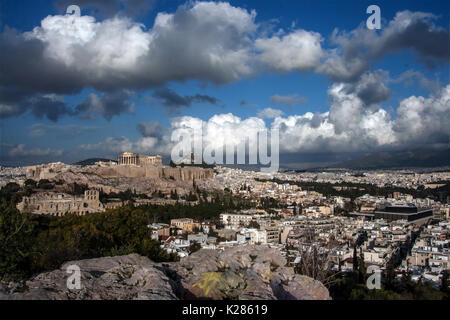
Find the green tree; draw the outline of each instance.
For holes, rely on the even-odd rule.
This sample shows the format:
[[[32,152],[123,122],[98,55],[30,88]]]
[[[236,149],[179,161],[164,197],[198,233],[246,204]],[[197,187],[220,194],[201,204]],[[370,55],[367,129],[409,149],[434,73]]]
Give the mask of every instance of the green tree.
[[[358,264],[358,275],[359,283],[364,284],[366,280],[366,270],[364,256],[364,255],[361,249],[360,254],[360,256]]]
[[[18,276],[25,274],[29,270],[30,256],[30,250],[33,244],[32,236],[33,232],[33,225],[30,221],[30,216],[27,214],[22,214],[18,211],[13,203],[9,203],[3,198],[0,208],[0,277],[4,277],[5,275]]]
[[[397,288],[396,273],[393,265],[392,264],[388,264],[386,271],[386,288],[389,290],[394,290]]]
[[[252,222],[251,220],[248,226],[249,228],[253,228],[258,229],[260,228],[260,226],[257,221],[252,220]]]
[[[358,262],[357,249],[355,244],[353,252],[353,270],[354,272],[358,271]]]
[[[37,187],[41,189],[51,189],[55,186],[47,179],[42,179],[40,180],[39,181]]]
[[[193,242],[188,248],[187,251],[188,249],[189,254],[191,254],[195,252],[200,250],[202,248],[201,244],[197,242]]]
[[[445,270],[443,273],[441,283],[440,290],[446,295],[447,299],[450,298],[450,287],[449,278],[450,272],[449,270]]]
[[[180,199],[179,198],[178,194],[177,193],[176,188],[173,192],[172,190],[170,195],[171,199],[176,200]]]
[[[35,188],[37,186],[37,182],[36,181],[31,179],[28,179],[24,182],[24,186],[29,187]]]
[[[198,199],[196,195],[192,193],[194,192],[190,191],[189,195],[186,198],[187,201],[197,201]]]

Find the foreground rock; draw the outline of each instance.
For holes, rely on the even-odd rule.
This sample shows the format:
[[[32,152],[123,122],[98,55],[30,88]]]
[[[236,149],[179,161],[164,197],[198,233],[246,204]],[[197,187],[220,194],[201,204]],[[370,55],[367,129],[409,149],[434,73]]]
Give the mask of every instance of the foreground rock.
[[[212,250],[201,250],[178,262],[161,264],[153,262],[147,258],[134,254],[124,256],[110,257],[68,262],[58,270],[41,274],[26,282],[26,286],[19,291],[14,285],[0,287],[0,299],[131,299],[150,300],[185,299],[234,299],[247,300],[251,299],[316,300],[330,300],[329,292],[320,282],[305,276],[296,275],[291,267],[286,267],[286,260],[276,249],[263,246],[246,246],[229,249],[222,253]],[[81,289],[67,289],[67,279],[72,275],[67,272],[67,268],[74,265],[80,266],[81,274]]]
[[[176,281],[178,290],[177,295],[183,299],[248,299],[319,300],[326,300],[330,299],[329,293],[322,283],[308,277],[294,274],[293,268],[286,266],[286,260],[277,249],[264,246],[239,246],[218,254],[218,251],[202,250],[197,252],[177,263],[173,263],[165,270],[172,270],[179,278],[171,277]]]
[[[124,256],[110,257],[68,262],[63,264],[59,270],[40,274],[31,280],[26,282],[25,293],[0,294],[0,299],[20,299],[33,300],[38,299],[51,300],[56,299],[60,300],[73,299],[117,299],[170,300],[177,299],[173,292],[172,286],[173,282],[149,259],[135,254]],[[68,290],[67,285],[67,279],[75,273],[67,273],[68,267],[77,265],[81,272],[81,289]]]

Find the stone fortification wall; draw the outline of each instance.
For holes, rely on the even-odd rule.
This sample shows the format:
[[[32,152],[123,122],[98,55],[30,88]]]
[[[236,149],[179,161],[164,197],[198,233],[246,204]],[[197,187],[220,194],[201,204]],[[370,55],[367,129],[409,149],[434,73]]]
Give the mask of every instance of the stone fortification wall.
[[[194,168],[179,168],[163,167],[165,168],[157,167],[146,167],[124,166],[114,166],[116,167],[102,168],[98,168],[94,171],[98,174],[105,177],[116,177],[139,178],[147,178],[170,179],[178,181],[185,181],[210,179],[214,177],[214,172],[212,169]]]

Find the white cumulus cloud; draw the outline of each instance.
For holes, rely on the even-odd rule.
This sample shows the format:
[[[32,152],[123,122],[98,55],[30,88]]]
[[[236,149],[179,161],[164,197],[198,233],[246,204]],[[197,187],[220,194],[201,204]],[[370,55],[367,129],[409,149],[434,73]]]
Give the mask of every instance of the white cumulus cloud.
[[[297,30],[282,36],[275,36],[268,38],[260,38],[255,41],[255,47],[259,52],[258,59],[267,67],[279,72],[288,72],[292,71],[305,72],[313,69],[318,65],[323,54],[321,46],[322,37],[319,33],[302,30]]]

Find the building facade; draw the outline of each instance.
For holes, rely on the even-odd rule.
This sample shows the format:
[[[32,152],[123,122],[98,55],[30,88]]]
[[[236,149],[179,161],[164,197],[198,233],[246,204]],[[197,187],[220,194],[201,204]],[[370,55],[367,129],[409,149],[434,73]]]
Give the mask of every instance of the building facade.
[[[189,218],[182,218],[178,219],[172,219],[170,223],[171,226],[174,227],[181,229],[186,232],[192,233],[193,232],[200,230],[201,224]]]
[[[375,211],[374,214],[376,219],[384,219],[389,221],[398,220],[406,220],[410,222],[421,220],[429,219],[433,217],[433,210],[430,208],[419,208],[412,204],[397,205],[393,205],[387,202],[384,207]]]
[[[253,219],[253,215],[243,214],[223,213],[225,214],[220,214],[220,217],[221,223],[232,228],[237,228],[241,226],[248,226],[248,225]]]
[[[118,160],[118,164],[121,165],[147,166],[155,166],[162,165],[162,157],[159,155],[154,156],[150,156],[132,153],[130,152],[124,152],[119,155]]]
[[[54,216],[62,216],[68,213],[74,213],[80,215],[105,211],[105,205],[99,201],[99,191],[95,190],[86,190],[83,197],[74,196],[63,193],[49,193],[39,194],[28,197],[23,197],[22,201],[17,206],[18,210],[22,212],[29,212],[35,214],[46,214]]]

